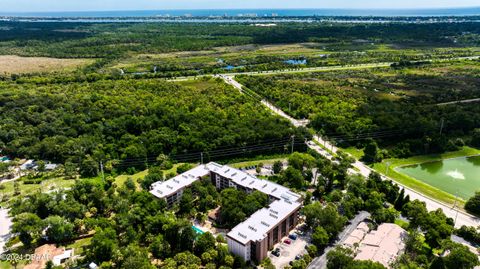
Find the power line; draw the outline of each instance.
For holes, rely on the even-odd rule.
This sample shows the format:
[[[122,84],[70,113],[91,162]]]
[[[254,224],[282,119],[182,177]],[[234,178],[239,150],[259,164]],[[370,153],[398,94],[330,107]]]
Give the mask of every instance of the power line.
[[[258,145],[225,149],[217,151],[203,152],[184,154],[174,155],[170,158],[177,161],[202,161],[206,156],[210,159],[252,153],[250,152],[255,152],[269,150],[284,148],[288,145],[289,140],[280,140],[274,143],[266,143]],[[145,164],[149,162],[153,163],[156,162],[156,158],[151,157],[149,158],[135,158],[122,161],[118,164],[114,165],[116,167],[128,167],[141,164]],[[304,145],[304,143],[299,141],[292,144],[292,146],[297,146]]]

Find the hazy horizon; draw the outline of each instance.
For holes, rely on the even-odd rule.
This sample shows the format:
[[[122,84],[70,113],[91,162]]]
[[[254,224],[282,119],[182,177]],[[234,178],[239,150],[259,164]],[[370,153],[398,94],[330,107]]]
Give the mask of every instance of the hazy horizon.
[[[217,0],[188,0],[166,1],[137,0],[135,2],[127,0],[86,0],[80,1],[46,0],[41,1],[31,0],[2,0],[0,3],[0,9],[2,13],[33,13],[56,12],[70,12],[139,11],[166,10],[244,10],[273,9],[334,9],[357,10],[397,10],[420,9],[454,9],[475,8],[480,7],[478,0],[460,0],[456,1],[446,0],[439,1],[427,0],[382,1],[380,3],[376,0],[367,0],[363,1],[347,0],[341,1],[327,0],[320,3],[316,0],[285,0],[280,2],[275,0],[265,0],[261,2],[254,0],[245,0],[241,2],[229,2]]]

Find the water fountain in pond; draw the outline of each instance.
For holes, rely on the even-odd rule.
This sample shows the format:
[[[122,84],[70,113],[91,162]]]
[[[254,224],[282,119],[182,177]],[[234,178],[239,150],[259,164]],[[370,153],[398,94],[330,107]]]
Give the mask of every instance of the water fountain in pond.
[[[455,179],[464,180],[465,180],[465,178],[464,174],[460,172],[456,169],[455,171],[448,171],[446,174],[451,177]]]

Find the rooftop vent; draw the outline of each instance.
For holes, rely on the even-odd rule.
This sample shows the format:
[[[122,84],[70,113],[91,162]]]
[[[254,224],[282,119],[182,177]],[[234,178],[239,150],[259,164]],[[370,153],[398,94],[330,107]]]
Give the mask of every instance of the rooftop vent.
[[[263,221],[261,221],[261,224],[267,227],[269,227],[271,226],[267,223]]]
[[[246,239],[247,237],[247,236],[239,232],[238,235],[243,238]]]
[[[278,219],[278,216],[277,216],[273,214],[269,214],[269,216],[271,216],[273,218]]]

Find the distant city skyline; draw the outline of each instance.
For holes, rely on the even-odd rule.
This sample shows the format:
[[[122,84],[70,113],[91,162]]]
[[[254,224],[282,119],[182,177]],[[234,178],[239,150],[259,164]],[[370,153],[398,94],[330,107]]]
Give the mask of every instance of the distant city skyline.
[[[412,9],[470,7],[480,7],[480,2],[477,0],[460,0],[456,1],[446,0],[406,0],[400,1],[386,0],[382,1],[374,0],[365,0],[361,1],[355,0],[326,0],[322,1],[314,0],[261,0],[224,1],[218,0],[177,0],[173,1],[159,0],[137,0],[135,1],[127,0],[42,0],[0,0],[0,10],[3,12],[54,12],[77,11],[104,11],[137,10],[157,10],[190,9],[311,9],[338,9]]]

